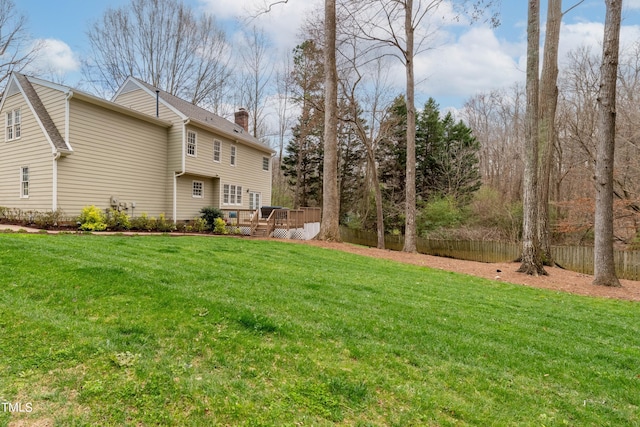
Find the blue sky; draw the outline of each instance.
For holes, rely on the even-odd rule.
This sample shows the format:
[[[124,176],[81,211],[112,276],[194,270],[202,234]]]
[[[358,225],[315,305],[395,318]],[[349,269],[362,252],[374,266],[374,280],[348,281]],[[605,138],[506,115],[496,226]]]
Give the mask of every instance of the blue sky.
[[[495,29],[476,25],[458,25],[441,29],[439,47],[424,54],[416,62],[416,75],[422,80],[418,89],[418,101],[422,102],[432,95],[443,108],[460,108],[466,99],[475,93],[508,86],[515,82],[524,80],[526,13],[527,2],[523,0],[502,0],[501,13],[502,25]],[[80,63],[88,48],[85,34],[89,24],[98,19],[108,7],[120,7],[130,0],[16,0],[17,8],[28,16],[28,30],[34,39],[47,40],[47,46],[40,64],[59,73],[65,84],[82,87]],[[586,44],[597,46],[601,41],[604,18],[604,0],[587,0],[564,17],[561,35],[561,58],[571,49]],[[318,0],[290,0],[289,4],[277,7],[273,13],[255,20],[255,24],[262,27],[271,38],[273,47],[280,52],[289,51],[298,43],[296,24],[307,11],[318,5]],[[266,0],[185,0],[198,10],[212,12],[229,31],[229,39],[233,44],[234,18],[258,7]],[[629,43],[640,39],[640,0],[625,0],[623,42]],[[399,63],[397,88],[401,90],[403,73]],[[565,0],[565,9],[574,3]],[[542,0],[543,6],[543,21],[546,1]]]

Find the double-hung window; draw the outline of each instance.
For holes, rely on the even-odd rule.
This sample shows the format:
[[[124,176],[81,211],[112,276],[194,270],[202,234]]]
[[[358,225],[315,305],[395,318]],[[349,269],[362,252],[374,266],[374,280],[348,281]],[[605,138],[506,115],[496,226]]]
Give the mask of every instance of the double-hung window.
[[[187,155],[190,156],[196,157],[197,155],[197,138],[196,133],[192,131],[188,131],[187,136]]]
[[[242,186],[232,185],[228,184],[224,184],[223,189],[223,204],[228,205],[242,205]]]
[[[16,109],[11,111],[6,112],[5,120],[6,124],[5,129],[6,127],[5,140],[9,141],[20,138],[21,134],[21,113],[20,109]]]
[[[270,159],[269,157],[263,157],[262,164],[262,169],[265,171],[269,171]]]
[[[21,167],[20,176],[21,181],[20,196],[22,198],[28,198],[29,196],[29,184],[30,180],[29,173],[29,167],[23,166],[25,167]]]
[[[219,163],[221,158],[221,141],[218,140],[214,140],[213,147],[213,161]]]
[[[231,146],[230,151],[230,162],[231,166],[236,166],[237,160],[237,147],[235,146]]]

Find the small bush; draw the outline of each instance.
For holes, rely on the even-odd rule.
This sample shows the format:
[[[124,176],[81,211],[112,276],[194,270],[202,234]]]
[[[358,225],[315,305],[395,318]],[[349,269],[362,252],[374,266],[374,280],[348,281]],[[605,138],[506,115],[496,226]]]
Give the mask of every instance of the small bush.
[[[161,213],[156,221],[156,227],[157,231],[164,232],[171,232],[176,230],[175,224],[171,221],[168,221],[164,213]]]
[[[154,228],[155,224],[155,219],[148,217],[147,213],[143,212],[140,215],[140,216],[130,219],[131,229],[143,231],[150,231]]]
[[[189,232],[202,232],[206,230],[207,229],[207,225],[206,220],[200,217],[195,217],[186,227],[186,231]]]
[[[221,218],[216,218],[214,221],[214,225],[213,232],[216,234],[223,234],[225,235],[229,233],[226,222]]]
[[[215,207],[205,207],[200,210],[201,216],[206,222],[207,226],[210,230],[215,230],[215,219],[223,218],[223,214],[221,210]]]
[[[131,223],[129,215],[124,212],[116,210],[112,208],[107,212],[107,225],[110,230],[116,231],[129,230],[131,227]]]
[[[453,197],[435,197],[424,205],[418,215],[417,222],[417,226],[420,236],[432,231],[441,228],[449,228],[458,226],[464,218],[464,214],[457,204]]]
[[[3,208],[0,212],[2,216],[3,222],[12,223],[17,223],[21,224],[24,222],[26,217],[24,212],[20,209],[16,208]]]
[[[78,219],[80,223],[80,229],[84,231],[102,231],[107,228],[106,215],[100,209],[93,205],[87,206],[82,209],[81,214]]]
[[[64,214],[62,210],[58,209],[54,211],[42,212],[34,212],[33,219],[33,224],[38,228],[45,229],[49,229],[58,226],[64,219]]]

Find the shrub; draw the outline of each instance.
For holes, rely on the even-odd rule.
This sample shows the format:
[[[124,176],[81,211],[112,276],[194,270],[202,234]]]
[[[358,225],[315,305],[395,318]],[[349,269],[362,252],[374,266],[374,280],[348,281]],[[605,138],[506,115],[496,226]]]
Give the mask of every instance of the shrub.
[[[39,212],[35,211],[33,217],[33,221],[34,225],[38,228],[44,229],[48,229],[59,225],[64,219],[64,214],[62,210],[58,209],[54,211],[43,212]]]
[[[100,209],[93,205],[83,208],[79,217],[78,220],[80,223],[80,229],[84,231],[102,231],[107,228],[106,219],[106,215]]]
[[[229,233],[228,231],[226,222],[221,218],[215,218],[213,232],[217,234],[225,234],[225,235]]]
[[[205,207],[200,210],[201,216],[206,222],[207,226],[210,230],[215,230],[215,219],[223,218],[223,214],[221,210],[215,207]]]
[[[175,224],[171,221],[168,221],[164,213],[161,213],[156,221],[156,229],[161,232],[171,232],[176,230]]]
[[[449,228],[457,226],[462,222],[464,215],[462,211],[458,206],[456,200],[452,197],[435,197],[424,205],[418,214],[417,223],[417,228],[420,235],[423,235],[431,231],[441,228]]]
[[[107,214],[107,225],[110,230],[118,231],[125,230],[129,230],[131,227],[131,223],[129,215],[124,212],[119,211],[115,209],[111,208]]]
[[[25,216],[24,212],[20,209],[16,208],[2,208],[1,212],[2,216],[3,222],[12,223],[21,223],[25,220]]]
[[[148,217],[147,213],[143,212],[138,217],[134,217],[130,222],[131,226],[131,229],[145,231],[150,231],[154,228],[155,219]]]
[[[195,217],[186,227],[186,231],[189,232],[202,232],[206,230],[207,228],[207,224],[206,222],[203,218],[199,217]]]

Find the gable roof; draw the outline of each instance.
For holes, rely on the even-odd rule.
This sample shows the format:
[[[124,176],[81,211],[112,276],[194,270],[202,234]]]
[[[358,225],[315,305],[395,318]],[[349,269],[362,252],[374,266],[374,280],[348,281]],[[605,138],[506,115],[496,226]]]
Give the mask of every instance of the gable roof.
[[[207,110],[191,103],[134,77],[129,77],[114,96],[114,100],[131,81],[135,83],[149,94],[155,97],[157,90],[160,99],[168,107],[181,117],[186,122],[191,122],[199,126],[207,128],[219,133],[221,132],[231,139],[237,140],[269,152],[274,153],[274,150],[251,135],[243,128],[235,123],[230,121]]]
[[[38,121],[42,127],[56,151],[70,152],[72,149],[63,138],[48,112],[44,106],[37,93],[28,79],[25,75],[15,72],[11,74],[16,80],[32,109]]]
[[[12,72],[0,103],[1,109],[7,96],[19,93],[23,93],[31,110],[50,144],[54,152],[69,153],[73,152],[72,148],[62,135],[46,109],[32,83],[48,87],[64,93],[68,99],[74,98],[123,114],[167,128],[172,126],[172,123],[121,105],[72,88],[16,72]]]

